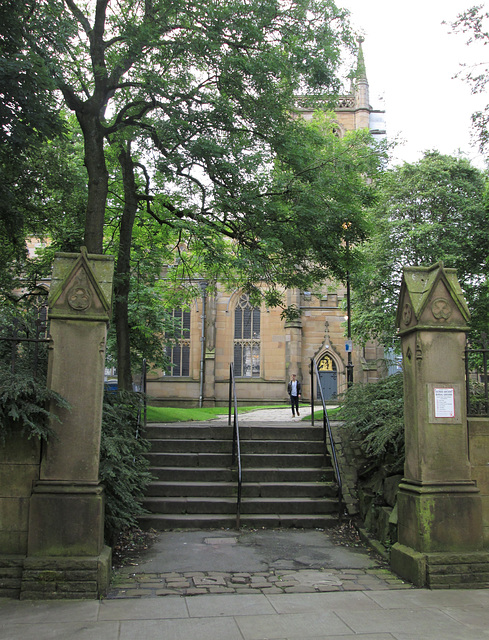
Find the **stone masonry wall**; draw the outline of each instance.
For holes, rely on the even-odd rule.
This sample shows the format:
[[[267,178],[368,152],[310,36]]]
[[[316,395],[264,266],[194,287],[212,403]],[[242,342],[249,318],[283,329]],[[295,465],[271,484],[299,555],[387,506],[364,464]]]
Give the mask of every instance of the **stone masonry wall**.
[[[343,427],[343,422],[335,421],[331,425],[343,486],[343,496],[348,515],[353,518],[359,517],[363,525],[372,537],[378,540],[384,545],[388,546],[397,540],[397,490],[402,478],[400,474],[384,476],[381,469],[366,480],[361,476],[366,466],[366,460],[362,452],[360,439],[351,439],[351,434]]]
[[[489,548],[489,418],[468,418],[469,454],[469,458],[472,470],[472,479],[475,480],[480,491],[482,503],[483,532],[484,546]]]
[[[33,484],[39,477],[40,455],[40,442],[36,439],[29,439],[19,436],[11,436],[0,448],[0,597],[18,597],[20,589],[23,559],[27,552],[27,543],[30,499]]]

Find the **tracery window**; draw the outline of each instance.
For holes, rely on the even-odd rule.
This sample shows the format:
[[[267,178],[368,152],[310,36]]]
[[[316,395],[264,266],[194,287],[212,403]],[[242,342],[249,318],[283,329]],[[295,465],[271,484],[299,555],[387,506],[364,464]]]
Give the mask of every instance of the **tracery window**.
[[[181,377],[190,375],[189,363],[190,361],[190,312],[177,308],[172,311],[173,320],[175,329],[171,343],[166,345],[166,354],[170,362],[169,370],[164,373],[168,376]]]
[[[260,377],[260,309],[251,306],[248,294],[243,294],[239,299],[235,309],[234,336],[234,372],[237,377]]]

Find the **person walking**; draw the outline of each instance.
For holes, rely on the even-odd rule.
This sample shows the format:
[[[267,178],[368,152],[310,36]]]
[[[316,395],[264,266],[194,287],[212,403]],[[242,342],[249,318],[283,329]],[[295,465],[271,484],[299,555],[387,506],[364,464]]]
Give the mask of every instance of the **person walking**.
[[[291,374],[291,380],[289,381],[287,390],[291,401],[292,417],[295,417],[295,411],[297,412],[297,416],[300,416],[299,409],[299,400],[301,396],[301,383],[296,379],[296,374]]]

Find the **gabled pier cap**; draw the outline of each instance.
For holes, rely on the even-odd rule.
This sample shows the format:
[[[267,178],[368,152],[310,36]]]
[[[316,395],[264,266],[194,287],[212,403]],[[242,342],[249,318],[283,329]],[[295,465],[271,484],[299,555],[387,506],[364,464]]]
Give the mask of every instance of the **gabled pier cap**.
[[[445,268],[441,261],[430,267],[404,267],[397,313],[397,326],[401,335],[417,330],[438,330],[467,331],[470,318],[470,313],[456,275],[456,269],[450,268]]]
[[[57,253],[54,265],[50,292],[48,300],[50,318],[70,319],[100,321],[109,321],[111,313],[113,272],[114,268],[114,261],[112,256],[93,254],[88,254],[85,247],[81,247],[80,254],[64,253]]]

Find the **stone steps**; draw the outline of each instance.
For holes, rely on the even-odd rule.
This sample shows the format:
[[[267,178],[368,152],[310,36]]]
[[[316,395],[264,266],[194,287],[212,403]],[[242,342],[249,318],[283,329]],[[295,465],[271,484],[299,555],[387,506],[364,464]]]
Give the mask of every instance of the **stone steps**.
[[[242,489],[243,497],[259,497],[263,498],[276,497],[287,497],[291,495],[308,498],[328,497],[332,498],[336,497],[336,488],[329,483],[321,482],[245,482]],[[205,482],[191,481],[167,482],[155,481],[148,488],[147,497],[157,497],[163,495],[168,497],[186,495],[200,497],[235,497],[237,489],[236,482]]]
[[[336,523],[338,507],[337,490],[329,460],[325,455],[321,428],[305,426],[260,425],[253,423],[240,429],[242,460],[242,479],[241,525],[251,527],[283,527],[324,528]],[[139,519],[142,527],[160,530],[179,528],[232,528],[236,526],[237,470],[231,467],[232,429],[226,426],[190,423],[186,424],[149,426],[146,434],[151,443],[151,450],[148,455],[155,480],[149,485],[143,505],[149,513]]]
[[[236,514],[236,498],[221,496],[165,496],[163,501],[159,496],[145,497],[144,505],[150,512],[158,514],[172,513],[177,514]],[[338,507],[335,499],[327,498],[291,497],[281,498],[271,496],[267,498],[255,497],[243,497],[241,504],[241,514],[278,514],[282,513],[293,514],[321,514],[334,512]]]
[[[177,529],[203,529],[216,530],[221,528],[232,529],[236,527],[236,520],[235,515],[215,514],[151,514],[140,517],[141,526],[161,531]],[[246,514],[241,516],[240,521],[242,527],[253,528],[292,528],[315,529],[325,529],[333,527],[339,522],[336,514],[316,515],[266,514],[258,514],[252,515]]]

